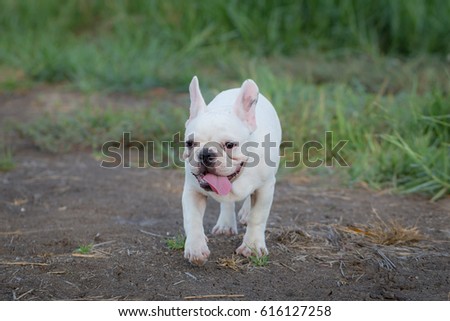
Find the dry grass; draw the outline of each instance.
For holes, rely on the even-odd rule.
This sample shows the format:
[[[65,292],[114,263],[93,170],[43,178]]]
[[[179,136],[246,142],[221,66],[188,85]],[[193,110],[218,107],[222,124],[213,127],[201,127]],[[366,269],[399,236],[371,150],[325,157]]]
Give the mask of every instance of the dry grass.
[[[317,264],[331,266],[338,266],[343,277],[358,280],[364,275],[364,266],[371,265],[377,265],[384,269],[393,270],[407,258],[413,258],[422,257],[429,249],[429,243],[417,243],[426,238],[416,226],[406,226],[395,220],[387,221],[383,220],[373,208],[375,218],[372,222],[364,224],[356,224],[345,226],[338,224],[323,224],[317,223],[305,225],[301,228],[297,227],[273,228],[268,230],[268,238],[276,244],[276,249],[279,253],[290,252],[293,258],[291,262],[280,262],[280,265],[296,270],[297,262],[313,261]]]
[[[270,229],[268,231],[271,235],[273,235],[277,243],[290,247],[294,247],[299,244],[303,244],[307,242],[313,237],[304,230],[297,227],[293,228]]]
[[[337,227],[342,231],[348,233],[352,233],[357,235],[361,235],[372,243],[380,245],[390,245],[397,246],[408,245],[415,243],[424,239],[424,236],[420,232],[416,226],[408,227],[403,226],[401,223],[395,220],[386,221],[381,218],[376,209],[372,208],[372,211],[375,216],[375,222],[364,225],[358,225],[343,227]]]
[[[367,225],[350,226],[344,227],[339,227],[340,230],[347,233],[351,233],[361,235],[367,239],[372,243],[382,245],[392,245],[396,246],[403,245],[409,245],[424,239],[424,237],[416,227],[404,227],[398,222],[392,221],[388,223],[378,223]]]
[[[243,269],[245,260],[242,258],[238,256],[233,254],[231,257],[221,258],[217,259],[217,264],[218,266],[231,269],[237,272]]]

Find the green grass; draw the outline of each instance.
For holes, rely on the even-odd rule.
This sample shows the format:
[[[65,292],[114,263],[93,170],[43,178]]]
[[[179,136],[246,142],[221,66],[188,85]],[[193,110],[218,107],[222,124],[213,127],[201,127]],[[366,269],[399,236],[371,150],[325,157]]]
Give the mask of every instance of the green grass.
[[[187,116],[186,110],[172,106],[168,107],[166,103],[158,103],[151,106],[134,110],[124,109],[115,110],[108,108],[104,109],[88,105],[73,112],[45,114],[28,124],[18,124],[16,128],[20,134],[28,139],[41,150],[53,153],[57,153],[78,150],[94,150],[94,154],[99,156],[102,145],[108,141],[119,141],[126,151],[128,147],[123,140],[123,132],[130,132],[130,141],[138,141],[144,144],[148,141],[153,142],[155,147],[150,164],[154,165],[164,159],[170,158],[170,165],[174,160],[179,166],[179,148],[164,148],[164,142],[173,142],[177,132],[182,132],[184,122]]]
[[[85,245],[82,245],[78,247],[75,251],[75,253],[84,254],[88,254],[92,251],[93,247],[93,244],[89,244]]]
[[[414,88],[394,94],[381,94],[385,84],[381,84],[378,91],[370,92],[366,89],[348,84],[329,84],[317,85],[300,82],[286,74],[279,75],[266,64],[256,68],[251,67],[240,71],[257,82],[261,90],[277,108],[283,128],[283,140],[294,142],[294,148],[286,149],[281,168],[281,174],[294,170],[306,170],[313,174],[337,174],[350,183],[365,182],[374,188],[383,189],[393,189],[403,192],[419,192],[428,194],[435,198],[448,194],[450,178],[449,158],[450,124],[448,93],[440,92],[418,94]],[[116,110],[96,108],[88,105],[71,113],[46,115],[30,123],[19,126],[19,131],[44,151],[61,152],[79,149],[91,149],[98,150],[105,141],[112,140],[121,141],[123,132],[131,132],[132,139],[144,142],[154,140],[159,147],[163,141],[171,141],[175,133],[183,131],[188,108],[181,108],[170,103],[156,101],[150,107],[133,110],[125,109]],[[332,131],[334,143],[343,140],[349,141],[340,153],[351,167],[341,167],[334,163],[332,167],[307,168],[301,163],[293,169],[286,169],[286,162],[290,161],[294,152],[300,152],[303,144],[313,140],[324,143],[325,131]],[[177,160],[179,156],[173,150],[157,149],[155,159]],[[325,161],[328,155],[321,151],[313,155]],[[216,90],[207,90],[205,96],[213,96]],[[221,89],[225,85],[221,83],[216,86]]]
[[[257,256],[259,255],[252,255],[248,257],[249,262],[254,266],[259,267],[264,267],[268,265],[269,263],[269,256],[267,255]]]
[[[176,236],[172,238],[166,239],[166,244],[170,250],[184,250],[184,249],[186,238],[182,233],[176,235]]]
[[[450,138],[450,103],[447,90],[418,94],[413,81],[409,90],[405,88],[400,93],[388,94],[384,92],[385,85],[380,82],[378,92],[371,93],[365,88],[348,84],[327,84],[319,86],[300,82],[287,75],[275,75],[274,71],[262,66],[256,69],[251,68],[241,71],[255,80],[277,108],[283,127],[283,141],[294,141],[296,148],[287,150],[287,159],[291,158],[293,152],[298,152],[303,143],[314,140],[324,143],[324,131],[332,131],[335,142],[341,140],[347,140],[348,144],[342,149],[342,154],[351,167],[337,167],[327,168],[327,172],[346,174],[351,182],[364,181],[376,188],[391,188],[404,192],[423,192],[438,198],[450,192],[449,146]],[[316,155],[325,161],[327,156],[322,152]],[[320,173],[324,171],[324,167],[309,170]]]
[[[450,9],[450,2],[445,0],[355,1],[351,0],[335,1],[322,0],[308,1],[285,0],[281,1],[226,1],[216,0],[191,2],[174,0],[160,1],[99,1],[55,0],[29,1],[0,0],[0,63],[23,71],[29,78],[37,81],[56,82],[67,80],[83,90],[107,89],[117,91],[141,90],[156,86],[170,85],[175,88],[182,85],[201,67],[213,68],[223,63],[223,57],[236,53],[254,57],[293,54],[305,50],[336,52],[350,51],[368,53],[372,55],[386,54],[403,55],[434,54],[445,57],[450,50],[448,13]]]
[[[294,141],[294,148],[287,150],[282,165],[309,140],[323,141],[326,130],[333,132],[334,141],[349,140],[342,152],[350,167],[341,168],[337,166],[309,169],[301,165],[294,169],[321,175],[339,175],[350,184],[364,182],[375,188],[409,192],[425,193],[436,199],[448,194],[450,177],[449,166],[449,111],[450,75],[447,58],[450,48],[449,1],[441,0],[356,1],[352,0],[278,1],[146,1],[54,0],[30,1],[0,0],[0,92],[22,92],[38,82],[62,83],[83,93],[102,91],[144,92],[150,88],[164,86],[176,96],[185,92],[192,76],[198,74],[207,101],[224,88],[239,86],[245,78],[254,78],[261,90],[276,106],[282,122],[284,141]],[[160,147],[162,141],[171,141],[175,133],[184,131],[188,100],[182,108],[171,99],[149,102],[148,108],[108,108],[87,103],[72,112],[41,115],[28,124],[21,124],[16,127],[21,134],[43,150],[55,153],[88,149],[99,157],[99,149],[108,139],[121,141],[123,132],[131,132],[132,140],[156,142],[158,158],[176,160],[179,156]],[[8,169],[12,161],[12,153],[3,151],[0,158]],[[327,161],[328,155],[319,152],[314,155]]]
[[[15,168],[16,166],[13,156],[11,148],[7,146],[4,146],[0,141],[0,172],[4,172],[9,171]]]

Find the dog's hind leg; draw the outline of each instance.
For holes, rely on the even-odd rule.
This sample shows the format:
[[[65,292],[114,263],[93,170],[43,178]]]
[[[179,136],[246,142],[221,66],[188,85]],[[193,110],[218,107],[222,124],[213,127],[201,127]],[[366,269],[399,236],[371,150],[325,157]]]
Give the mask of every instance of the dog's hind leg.
[[[251,205],[251,196],[248,196],[244,201],[244,202],[238,214],[239,219],[240,223],[246,225],[248,220],[248,217],[250,213]]]
[[[220,214],[217,222],[212,231],[213,234],[221,234],[230,236],[236,234],[237,234],[237,227],[235,209],[235,202],[221,202],[220,205]]]

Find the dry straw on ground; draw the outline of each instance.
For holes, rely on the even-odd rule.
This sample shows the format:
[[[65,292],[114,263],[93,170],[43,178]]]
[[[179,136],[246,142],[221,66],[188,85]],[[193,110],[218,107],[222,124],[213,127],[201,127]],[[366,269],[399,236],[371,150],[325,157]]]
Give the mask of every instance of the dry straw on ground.
[[[395,246],[404,245],[409,245],[415,243],[424,239],[424,236],[420,232],[416,226],[408,227],[403,226],[400,222],[393,220],[387,221],[387,222],[380,217],[375,209],[372,210],[375,216],[375,222],[365,225],[357,224],[359,225],[352,225],[344,227],[338,227],[339,230],[346,233],[351,233],[362,236],[372,243],[382,245],[391,245]]]
[[[221,258],[220,258],[216,261],[218,266],[231,269],[237,272],[243,268],[245,260],[238,256],[233,254],[231,257]]]

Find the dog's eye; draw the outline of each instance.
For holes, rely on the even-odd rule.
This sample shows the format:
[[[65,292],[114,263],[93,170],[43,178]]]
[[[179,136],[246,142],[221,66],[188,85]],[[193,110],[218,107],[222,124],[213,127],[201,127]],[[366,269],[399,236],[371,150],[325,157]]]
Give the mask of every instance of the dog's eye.
[[[231,149],[235,147],[236,145],[237,147],[237,143],[235,142],[227,142],[226,141],[225,146],[227,149]]]
[[[192,148],[194,146],[194,142],[191,140],[189,140],[185,142],[185,147],[190,148]]]

